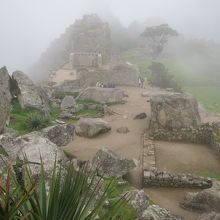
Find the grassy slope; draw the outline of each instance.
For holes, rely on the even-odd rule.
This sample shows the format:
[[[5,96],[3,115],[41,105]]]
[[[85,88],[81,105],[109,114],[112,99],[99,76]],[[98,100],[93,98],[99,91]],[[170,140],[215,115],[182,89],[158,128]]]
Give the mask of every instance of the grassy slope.
[[[185,91],[190,93],[196,97],[207,109],[220,113],[220,97],[219,95],[220,89],[219,87],[209,86],[201,86],[202,83],[202,85],[209,81],[209,77],[208,73],[207,75],[198,76],[188,69],[187,67],[180,64],[171,59],[165,58],[161,59],[156,60],[162,63],[168,68],[170,74],[174,76],[174,78],[178,81]],[[148,68],[152,61],[152,60],[144,56],[140,56],[137,52],[130,50],[123,54],[123,59],[132,63],[136,64],[140,69],[141,75],[145,76]]]

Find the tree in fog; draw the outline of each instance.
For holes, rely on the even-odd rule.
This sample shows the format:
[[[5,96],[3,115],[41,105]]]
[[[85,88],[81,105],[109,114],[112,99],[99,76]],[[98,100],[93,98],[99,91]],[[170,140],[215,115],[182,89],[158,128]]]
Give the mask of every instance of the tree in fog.
[[[142,32],[141,36],[146,38],[147,40],[147,44],[149,45],[150,53],[151,54],[153,58],[155,58],[163,51],[164,47],[168,41],[169,38],[173,36],[178,36],[178,35],[177,31],[173,29],[167,24],[162,24],[158,26],[147,27],[143,33]]]

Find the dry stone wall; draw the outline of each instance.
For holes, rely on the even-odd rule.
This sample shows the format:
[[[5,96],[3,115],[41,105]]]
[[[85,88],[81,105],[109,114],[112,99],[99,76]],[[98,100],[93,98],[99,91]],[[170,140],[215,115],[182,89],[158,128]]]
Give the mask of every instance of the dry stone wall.
[[[205,144],[210,145],[220,158],[220,141],[219,143],[220,137],[219,139],[220,129],[218,128],[214,128],[212,124],[206,123],[196,127],[183,128],[179,130],[172,130],[172,131],[160,129],[155,131],[151,132],[151,136],[154,140],[171,141],[185,142],[188,143]]]
[[[151,168],[153,169],[145,170],[144,173],[144,186],[150,186],[165,187],[184,188],[210,188],[212,185],[212,181],[209,179],[202,177],[194,176],[190,174],[177,174],[170,172],[165,171],[161,171],[155,168]]]

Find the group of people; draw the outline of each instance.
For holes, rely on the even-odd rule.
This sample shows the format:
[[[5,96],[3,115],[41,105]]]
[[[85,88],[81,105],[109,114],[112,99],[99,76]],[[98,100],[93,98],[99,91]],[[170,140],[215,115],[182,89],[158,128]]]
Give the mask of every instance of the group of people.
[[[146,77],[144,78],[141,76],[140,75],[138,79],[139,87],[142,88],[146,89],[148,85],[148,82]]]
[[[109,83],[105,84],[98,82],[96,83],[96,87],[107,88],[115,88],[115,84],[113,83]]]

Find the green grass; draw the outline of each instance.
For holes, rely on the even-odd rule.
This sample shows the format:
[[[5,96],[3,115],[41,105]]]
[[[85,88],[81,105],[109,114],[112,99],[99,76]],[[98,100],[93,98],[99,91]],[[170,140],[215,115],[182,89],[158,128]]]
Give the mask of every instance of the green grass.
[[[104,184],[106,186],[108,186],[111,180],[111,188],[115,189],[114,190],[107,193],[108,200],[110,201],[110,206],[108,209],[111,213],[112,206],[111,206],[114,202],[118,200],[120,196],[129,191],[134,190],[134,188],[128,183],[126,183],[122,185],[118,184],[118,181],[120,180],[114,179],[115,180],[109,179],[105,179]],[[129,204],[126,204],[122,209],[120,212],[120,214],[117,218],[117,220],[132,220],[137,218],[137,213],[133,207]],[[103,208],[102,211],[103,212],[107,211]]]
[[[219,87],[209,86],[185,86],[184,89],[185,91],[190,93],[197,98],[197,100],[203,104],[208,110],[220,113],[220,98],[219,93],[220,89]]]
[[[28,121],[32,115],[38,115],[42,114],[37,110],[32,108],[26,109],[22,109],[17,99],[14,99],[12,102],[12,108],[10,114],[10,122],[9,127],[10,127],[18,131],[19,134],[22,135],[30,132],[33,131],[28,124]],[[44,124],[44,127],[50,126],[52,125],[52,121],[56,120],[59,116],[61,112],[62,111],[58,108],[52,108],[51,111],[51,117],[48,119],[46,124]]]
[[[84,105],[88,104],[86,105],[93,104],[101,104],[95,101],[90,99],[86,99],[82,100],[78,99],[80,100],[77,100],[77,103],[80,104],[86,104]]]
[[[18,134],[23,134],[27,133],[31,131],[29,127],[28,126],[27,121],[30,116],[34,114],[39,114],[39,111],[38,111],[34,109],[28,108],[30,109],[26,110],[21,109],[20,105],[17,99],[14,99],[12,102],[12,107],[10,115],[10,122],[9,127],[10,127],[18,131],[20,133]]]
[[[216,86],[210,86],[210,77],[207,73],[207,75],[195,73],[189,68],[185,65],[183,65],[174,60],[175,59],[163,58],[164,59],[158,58],[160,59],[155,60],[162,63],[167,67],[169,72],[174,78],[183,88],[184,91],[190,93],[197,98],[198,101],[204,105],[208,110],[220,113],[220,98],[219,94],[220,88]],[[141,55],[134,50],[129,50],[123,54],[123,59],[130,62],[135,64],[139,67],[140,71],[143,76],[147,76],[147,70],[151,63],[152,63],[152,59],[146,56]]]
[[[207,170],[203,170],[205,171],[202,171],[196,174],[203,177],[215,179],[216,180],[220,180],[220,175],[217,174]]]

